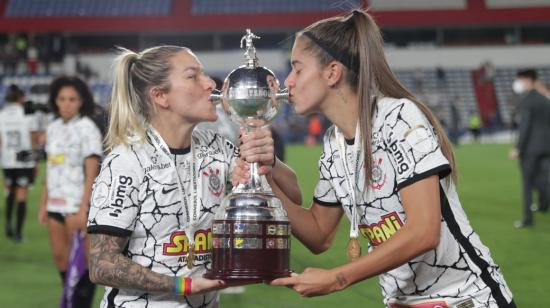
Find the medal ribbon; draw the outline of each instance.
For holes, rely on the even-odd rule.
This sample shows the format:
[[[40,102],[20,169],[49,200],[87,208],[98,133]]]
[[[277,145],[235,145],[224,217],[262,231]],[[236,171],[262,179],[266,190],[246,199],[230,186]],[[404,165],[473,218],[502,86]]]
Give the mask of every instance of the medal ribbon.
[[[358,224],[357,201],[355,188],[359,181],[359,176],[360,172],[359,167],[362,156],[362,152],[360,148],[361,141],[360,138],[360,130],[359,123],[357,123],[354,142],[351,153],[356,155],[355,162],[354,177],[351,176],[351,171],[348,166],[347,161],[345,142],[345,138],[339,129],[335,126],[335,135],[339,153],[340,153],[340,157],[344,167],[345,177],[349,192],[351,201],[351,215],[350,238],[354,239],[358,238],[359,232]]]
[[[192,201],[192,209],[190,208],[188,199],[184,185],[174,161],[172,161],[170,152],[168,146],[153,127],[149,125],[147,132],[153,142],[153,144],[158,151],[164,154],[164,155],[170,163],[171,167],[177,176],[179,193],[183,197],[180,201],[182,208],[185,208],[186,218],[186,225],[184,229],[188,239],[188,253],[187,264],[189,269],[192,269],[194,258],[194,234],[198,220],[199,208],[197,200],[198,188],[198,183],[196,173],[196,161],[195,148],[193,140],[193,136],[191,136],[191,142],[190,146],[191,150],[191,161],[188,165],[187,171],[192,178],[192,188],[190,193]]]

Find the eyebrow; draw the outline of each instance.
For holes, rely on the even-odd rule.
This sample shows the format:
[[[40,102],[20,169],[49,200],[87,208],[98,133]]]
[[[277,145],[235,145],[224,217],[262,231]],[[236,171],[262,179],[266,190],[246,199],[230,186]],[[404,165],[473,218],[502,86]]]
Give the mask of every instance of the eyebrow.
[[[185,72],[189,70],[196,71],[200,71],[198,72],[202,71],[202,67],[196,66],[188,66],[190,67],[186,67],[184,70],[184,72]]]

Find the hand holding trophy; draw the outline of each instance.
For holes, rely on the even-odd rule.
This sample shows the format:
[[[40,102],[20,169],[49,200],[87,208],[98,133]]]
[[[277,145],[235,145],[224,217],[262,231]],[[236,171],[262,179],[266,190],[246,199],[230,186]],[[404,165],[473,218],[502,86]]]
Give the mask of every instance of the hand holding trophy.
[[[225,197],[215,215],[212,230],[213,236],[212,241],[213,253],[212,268],[204,277],[211,279],[219,279],[244,283],[252,283],[271,280],[290,275],[289,265],[290,247],[290,226],[286,212],[283,208],[280,200],[276,198],[266,180],[258,174],[258,163],[252,163],[250,167],[251,179],[249,183],[234,187],[232,193]],[[272,71],[259,65],[252,39],[260,39],[247,28],[247,34],[240,40],[245,42],[245,64],[234,70],[227,76],[221,94],[212,94],[212,100],[216,103],[223,102],[230,112],[233,120],[249,131],[267,126],[274,120],[281,106],[288,98],[288,94],[279,90],[279,82]]]

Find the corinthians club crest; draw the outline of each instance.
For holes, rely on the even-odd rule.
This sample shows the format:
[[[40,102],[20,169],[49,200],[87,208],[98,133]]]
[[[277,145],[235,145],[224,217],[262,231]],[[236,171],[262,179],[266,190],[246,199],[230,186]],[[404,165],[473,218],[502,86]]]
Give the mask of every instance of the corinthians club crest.
[[[370,186],[376,190],[380,190],[384,185],[386,181],[386,174],[384,174],[382,169],[381,167],[383,159],[379,157],[379,159],[375,160],[377,159],[372,160],[372,168]]]
[[[223,183],[220,178],[220,171],[217,167],[215,171],[210,167],[208,168],[208,172],[204,171],[202,173],[204,176],[208,177],[208,186],[209,190],[214,196],[218,197],[220,196],[222,192],[224,187]]]

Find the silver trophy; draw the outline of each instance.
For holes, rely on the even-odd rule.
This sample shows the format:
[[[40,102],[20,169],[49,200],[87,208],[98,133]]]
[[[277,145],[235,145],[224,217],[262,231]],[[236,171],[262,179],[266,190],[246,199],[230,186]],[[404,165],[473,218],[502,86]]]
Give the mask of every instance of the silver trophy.
[[[211,279],[237,280],[246,283],[266,281],[281,277],[289,276],[290,230],[287,214],[280,201],[276,198],[264,177],[258,175],[258,164],[254,163],[250,165],[251,181],[233,188],[232,193],[225,197],[215,215],[212,230],[213,235],[212,242],[213,252],[212,269],[204,276]],[[212,94],[212,102],[223,103],[230,113],[233,120],[249,131],[268,126],[277,115],[280,108],[288,99],[288,92],[280,90],[278,80],[272,70],[259,66],[253,39],[261,39],[248,29],[241,40],[241,49],[245,41],[245,64],[232,71],[226,78],[221,93]]]

